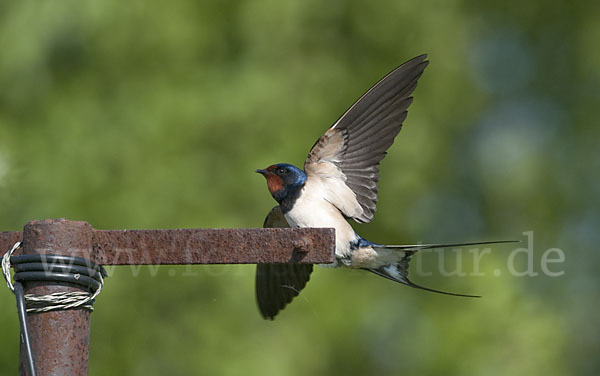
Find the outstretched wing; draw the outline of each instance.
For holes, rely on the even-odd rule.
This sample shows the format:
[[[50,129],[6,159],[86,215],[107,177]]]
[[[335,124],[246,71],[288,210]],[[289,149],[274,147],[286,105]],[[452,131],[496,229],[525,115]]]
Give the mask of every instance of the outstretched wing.
[[[320,179],[326,198],[347,216],[359,222],[370,222],[376,209],[379,174],[378,166],[400,130],[407,115],[407,110],[412,101],[411,94],[417,86],[417,82],[428,63],[424,54],[401,65],[378,82],[353,105],[340,118],[314,145],[305,162],[305,170],[309,179]]]
[[[289,303],[294,299],[306,285],[310,278],[313,268],[313,264],[257,264],[256,275],[256,295],[258,307],[262,315],[266,319],[274,319],[277,314]],[[278,205],[270,211],[265,220],[263,227],[267,228],[274,227],[290,227]]]

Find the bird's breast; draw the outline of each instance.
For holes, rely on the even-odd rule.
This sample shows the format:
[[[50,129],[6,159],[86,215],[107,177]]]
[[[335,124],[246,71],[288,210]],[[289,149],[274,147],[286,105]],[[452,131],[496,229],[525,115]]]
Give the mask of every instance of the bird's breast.
[[[338,258],[345,257],[351,252],[350,247],[350,243],[358,238],[355,232],[337,208],[329,202],[320,194],[319,190],[307,183],[296,200],[292,208],[285,213],[285,218],[292,227],[334,228],[336,232],[336,254]]]

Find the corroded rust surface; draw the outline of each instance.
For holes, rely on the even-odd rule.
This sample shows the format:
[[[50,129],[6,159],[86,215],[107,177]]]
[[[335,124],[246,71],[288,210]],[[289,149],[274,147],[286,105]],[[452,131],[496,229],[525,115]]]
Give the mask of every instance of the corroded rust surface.
[[[22,240],[22,231],[14,231],[12,232],[0,232],[0,253],[2,255],[11,249],[14,244],[18,241]]]
[[[334,229],[297,229],[281,228],[261,229],[257,228],[243,229],[184,229],[162,230],[96,230],[84,222],[60,220],[31,221],[24,229],[25,247],[32,253],[51,253],[88,258],[104,265],[161,264],[220,264],[285,263],[289,262],[309,264],[333,262],[334,243]],[[20,232],[0,232],[0,252],[6,252],[20,237]],[[58,221],[77,224],[76,229],[64,230],[59,235],[52,229]],[[16,254],[24,253],[19,250]]]
[[[65,376],[70,375],[88,375],[89,339],[89,324],[90,312],[83,310],[64,310],[60,311],[41,313],[28,313],[27,319],[34,357],[38,376],[51,375]],[[92,227],[84,222],[61,220],[30,221],[24,228],[24,248],[20,251],[24,254],[38,253],[39,248],[63,250],[67,249],[89,249],[91,245]],[[60,292],[82,291],[81,286],[65,283],[43,282],[28,282],[24,284],[25,293],[42,295]],[[21,375],[26,375],[26,366],[25,351],[21,350],[21,364],[20,371]]]
[[[148,264],[233,264],[256,263],[283,263],[287,262],[308,263],[333,263],[334,239],[334,229],[182,229],[180,230],[136,230],[114,231],[95,231],[93,238],[93,259],[105,265]]]
[[[25,225],[23,232],[0,232],[0,254],[8,251],[16,241],[23,239],[23,247],[14,254],[57,254],[87,258],[104,265],[161,264],[235,264],[258,263],[299,263],[303,264],[330,263],[334,261],[335,238],[334,229],[292,229],[288,228],[250,229],[185,229],[163,230],[95,230],[86,222],[59,219],[34,221]],[[27,318],[37,366],[38,375],[87,375],[88,366],[89,328],[90,312],[83,310],[69,310],[43,313],[29,314]],[[24,285],[25,293],[44,294],[68,291],[79,291],[80,287],[66,283],[30,282]],[[24,353],[22,349],[20,374],[26,375]]]

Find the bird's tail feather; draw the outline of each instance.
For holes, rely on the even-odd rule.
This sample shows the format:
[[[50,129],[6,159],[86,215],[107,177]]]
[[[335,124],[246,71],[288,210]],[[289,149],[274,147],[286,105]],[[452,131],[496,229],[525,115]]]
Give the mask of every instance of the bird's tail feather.
[[[450,292],[434,289],[423,286],[416,284],[409,280],[407,274],[402,273],[402,268],[400,263],[396,263],[375,269],[365,269],[375,274],[399,283],[415,288],[427,291],[446,295],[464,297],[476,298],[480,298],[482,296]],[[391,269],[397,269],[395,271]]]
[[[427,249],[445,248],[465,246],[480,245],[494,244],[511,243],[518,243],[522,241],[516,240],[497,240],[495,241],[467,242],[459,243],[439,243],[425,244],[403,245],[372,245],[376,248],[392,248],[402,250],[410,250],[417,251]]]
[[[409,280],[408,275],[409,263],[413,254],[421,250],[427,249],[446,248],[464,246],[507,243],[515,243],[521,241],[505,240],[498,241],[471,242],[457,243],[440,243],[428,244],[406,245],[381,245],[373,244],[372,247],[376,249],[381,248],[393,250],[404,253],[402,257],[398,262],[376,268],[365,269],[375,274],[391,280],[414,288],[437,293],[454,296],[478,298],[482,296],[456,293],[433,289],[416,284]]]

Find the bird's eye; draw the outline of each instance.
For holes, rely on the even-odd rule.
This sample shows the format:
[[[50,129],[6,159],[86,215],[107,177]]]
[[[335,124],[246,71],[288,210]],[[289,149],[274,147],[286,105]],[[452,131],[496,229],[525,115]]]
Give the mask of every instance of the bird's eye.
[[[279,168],[278,171],[279,174],[283,174],[287,173],[287,170],[283,169],[284,168]]]

